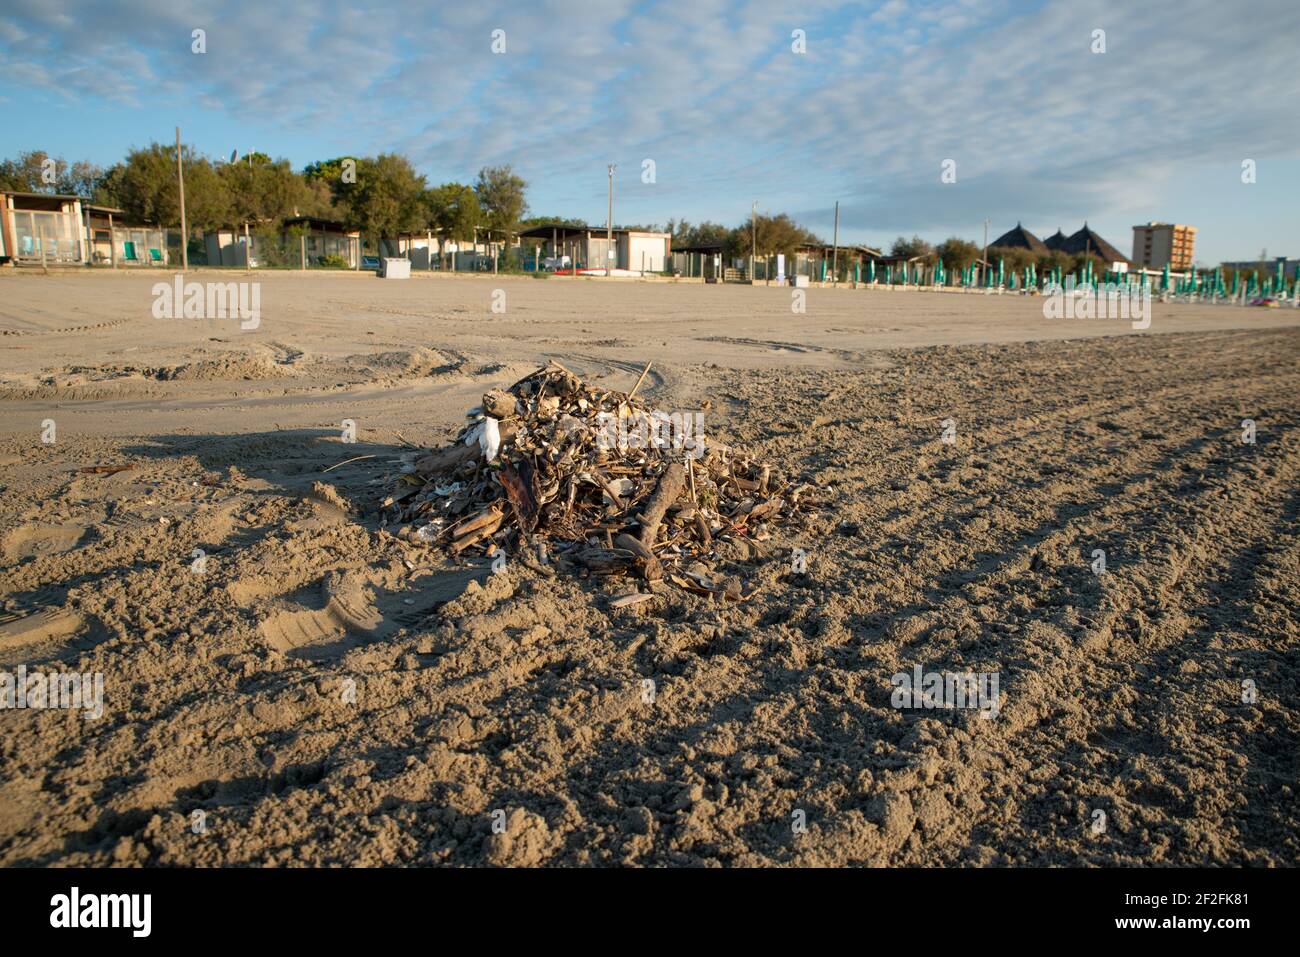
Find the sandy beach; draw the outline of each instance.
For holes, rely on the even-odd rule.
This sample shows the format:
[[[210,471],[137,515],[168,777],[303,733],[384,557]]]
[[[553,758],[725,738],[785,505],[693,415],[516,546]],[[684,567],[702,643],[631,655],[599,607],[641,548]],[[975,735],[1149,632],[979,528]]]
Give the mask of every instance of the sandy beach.
[[[369,274],[193,272],[195,281],[260,282],[260,321],[155,318],[153,286],[170,272],[0,274],[0,669],[103,674],[103,715],[35,708],[0,712],[0,865],[487,864],[580,865],[1292,865],[1300,854],[1296,793],[1300,665],[1300,310],[1155,304],[1147,330],[1117,319],[1047,320],[1037,297],[812,288],[797,314],[788,288],[487,276],[382,281]],[[742,604],[679,592],[612,609],[618,582],[451,566],[436,549],[388,533],[377,512],[405,448],[446,443],[487,388],[509,386],[551,357],[588,379],[626,390],[652,361],[641,395],[662,409],[704,409],[708,437],[742,448],[821,488],[825,507],[783,527],[762,553],[719,545],[719,563],[763,590]],[[891,704],[891,676],[918,668],[999,675],[1000,711],[906,709]]]

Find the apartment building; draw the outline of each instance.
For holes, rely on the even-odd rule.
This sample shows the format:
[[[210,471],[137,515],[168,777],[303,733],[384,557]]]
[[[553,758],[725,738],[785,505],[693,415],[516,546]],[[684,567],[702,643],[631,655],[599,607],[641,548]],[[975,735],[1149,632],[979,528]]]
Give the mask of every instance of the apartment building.
[[[1196,228],[1188,225],[1152,222],[1133,227],[1133,263],[1147,267],[1159,269],[1167,265],[1173,270],[1183,270],[1191,267],[1194,259],[1194,247]]]

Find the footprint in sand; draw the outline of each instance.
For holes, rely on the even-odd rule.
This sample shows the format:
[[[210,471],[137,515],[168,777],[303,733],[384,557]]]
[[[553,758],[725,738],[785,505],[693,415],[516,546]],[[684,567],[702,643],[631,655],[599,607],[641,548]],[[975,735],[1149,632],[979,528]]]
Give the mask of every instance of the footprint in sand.
[[[83,616],[73,611],[61,608],[44,609],[23,617],[0,622],[0,651],[4,651],[67,638],[79,631],[84,623]]]
[[[410,581],[407,588],[389,589],[377,583],[377,573],[363,571],[330,572],[321,580],[318,600],[322,608],[305,607],[314,596],[302,596],[299,608],[276,613],[261,621],[260,629],[267,642],[284,653],[307,658],[337,657],[358,646],[395,635],[401,628],[415,624],[436,608],[461,595],[472,581],[484,582],[490,569],[476,567],[420,576]]]
[[[77,523],[59,524],[30,523],[15,528],[4,537],[4,555],[9,562],[17,562],[24,559],[64,553],[78,547],[87,532],[87,525]]]

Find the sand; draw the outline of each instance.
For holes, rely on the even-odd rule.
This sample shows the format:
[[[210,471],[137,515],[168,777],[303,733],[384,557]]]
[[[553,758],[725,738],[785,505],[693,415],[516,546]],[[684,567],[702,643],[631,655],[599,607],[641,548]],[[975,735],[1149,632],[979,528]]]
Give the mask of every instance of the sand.
[[[1031,297],[810,289],[805,314],[792,313],[790,290],[594,280],[195,273],[196,280],[261,281],[261,325],[243,332],[237,320],[154,319],[150,287],[169,273],[0,275],[0,669],[103,674],[103,716],[41,708],[0,711],[0,863],[7,865],[453,864],[584,865],[1291,865],[1297,858],[1297,637],[1300,633],[1299,311],[1159,304],[1145,332],[1119,320],[1047,320]],[[724,546],[719,566],[764,590],[740,605],[679,592],[612,609],[627,583],[546,577],[520,565],[452,569],[435,551],[382,530],[374,510],[404,445],[445,442],[486,387],[510,384],[549,356],[624,390],[653,359],[642,393],[664,410],[705,410],[705,429],[823,487],[829,508],[781,529],[762,555]],[[998,675],[999,713],[893,707],[891,677],[915,669]]]

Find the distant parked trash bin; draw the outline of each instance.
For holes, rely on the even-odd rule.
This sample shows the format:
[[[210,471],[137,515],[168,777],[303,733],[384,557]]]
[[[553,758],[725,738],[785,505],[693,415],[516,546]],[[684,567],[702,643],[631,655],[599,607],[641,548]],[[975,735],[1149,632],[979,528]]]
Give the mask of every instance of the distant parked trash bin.
[[[410,279],[410,260],[403,258],[386,258],[382,259],[382,269],[380,275],[386,279]]]

